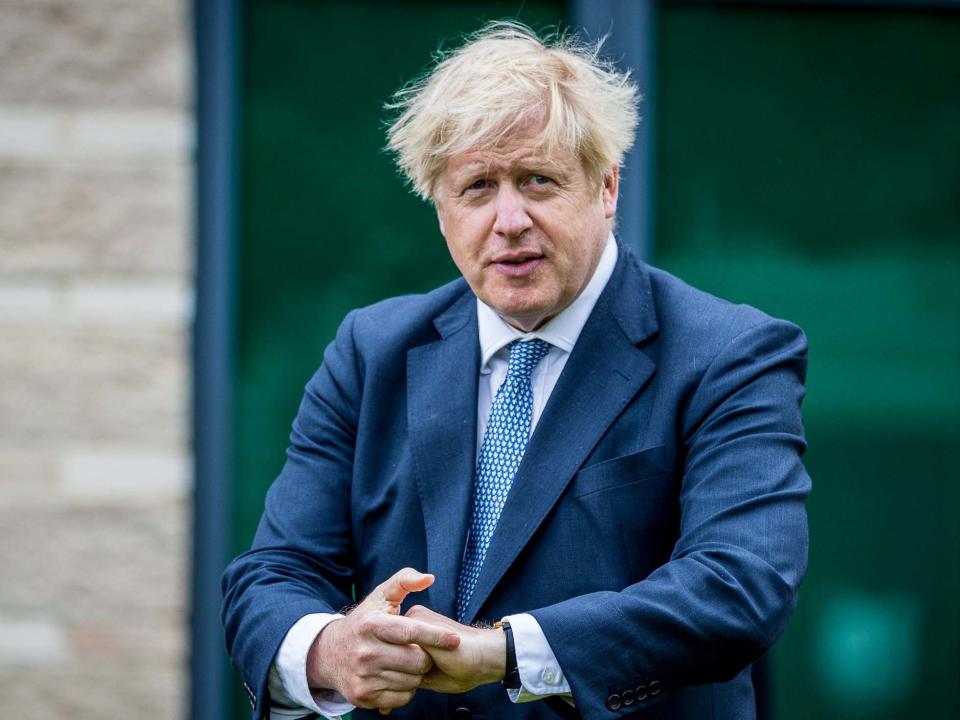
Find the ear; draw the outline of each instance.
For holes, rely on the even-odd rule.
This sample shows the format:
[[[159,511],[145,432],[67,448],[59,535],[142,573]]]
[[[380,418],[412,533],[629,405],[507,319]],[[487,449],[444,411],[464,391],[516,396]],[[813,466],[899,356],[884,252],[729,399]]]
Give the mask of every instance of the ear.
[[[615,216],[617,205],[619,185],[619,165],[613,165],[604,176],[602,186],[602,200],[605,218],[610,219]]]
[[[438,222],[441,235],[446,236],[443,218],[441,213],[439,207],[436,207],[437,215]]]

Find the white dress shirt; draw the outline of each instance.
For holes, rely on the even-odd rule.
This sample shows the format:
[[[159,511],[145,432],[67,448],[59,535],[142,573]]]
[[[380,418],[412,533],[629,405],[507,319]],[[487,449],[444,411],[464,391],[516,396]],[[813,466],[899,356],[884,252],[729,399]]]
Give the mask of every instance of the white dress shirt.
[[[596,270],[585,288],[570,305],[543,327],[531,333],[524,333],[510,326],[491,308],[477,299],[479,344],[481,349],[481,364],[478,388],[477,448],[479,452],[494,396],[506,377],[510,343],[516,340],[541,339],[551,344],[551,349],[534,370],[531,379],[533,395],[532,434],[572,350],[599,297],[613,272],[619,254],[612,233],[608,238]],[[270,672],[269,686],[272,699],[271,720],[301,717],[306,712],[315,712],[330,720],[336,720],[354,707],[335,691],[311,691],[307,684],[306,669],[307,656],[315,638],[329,622],[344,617],[339,614],[317,613],[305,616],[292,626],[283,640]],[[553,695],[571,695],[570,687],[542,630],[534,617],[526,613],[508,616],[513,633],[522,688],[507,691],[512,702],[525,702]]]

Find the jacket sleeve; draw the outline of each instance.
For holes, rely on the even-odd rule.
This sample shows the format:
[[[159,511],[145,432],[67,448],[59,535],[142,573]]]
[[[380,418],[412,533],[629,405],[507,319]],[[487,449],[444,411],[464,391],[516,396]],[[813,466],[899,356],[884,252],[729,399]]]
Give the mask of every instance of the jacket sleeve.
[[[793,324],[768,319],[739,333],[716,354],[678,414],[684,443],[680,494],[680,534],[669,561],[641,581],[618,592],[590,593],[533,611],[570,682],[578,712],[585,719],[616,717],[655,702],[677,687],[728,680],[767,650],[782,632],[795,607],[797,590],[806,569],[808,538],[804,503],[812,485],[800,459],[805,447],[800,407],[804,392],[807,342],[802,332]]]
[[[344,320],[333,343],[325,351],[323,364],[308,384],[293,427],[285,465],[266,496],[265,509],[250,550],[233,560],[222,577],[223,605],[222,615],[228,652],[251,695],[256,718],[269,715],[268,673],[287,631],[305,614],[338,612],[352,602],[353,558],[349,503],[358,414],[362,384],[362,369],[353,339],[353,313]]]

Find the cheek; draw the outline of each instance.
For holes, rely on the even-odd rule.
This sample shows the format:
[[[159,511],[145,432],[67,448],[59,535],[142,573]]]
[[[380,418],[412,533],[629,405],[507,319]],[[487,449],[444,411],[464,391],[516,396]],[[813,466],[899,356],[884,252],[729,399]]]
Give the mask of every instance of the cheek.
[[[562,251],[557,254],[557,280],[560,292],[576,294],[580,292],[588,280],[592,268],[602,251],[602,243],[599,248],[584,240],[589,230],[578,223],[572,223],[567,229]],[[603,243],[607,240],[604,236]]]
[[[467,276],[474,272],[477,264],[477,245],[471,239],[470,230],[462,225],[455,225],[452,229],[448,224],[446,238],[446,245],[451,258],[463,275]]]
[[[447,226],[448,231],[446,235],[447,243],[451,253],[455,257],[466,261],[477,258],[482,254],[487,233],[486,229],[488,225],[480,213],[471,213],[457,218],[452,224]]]

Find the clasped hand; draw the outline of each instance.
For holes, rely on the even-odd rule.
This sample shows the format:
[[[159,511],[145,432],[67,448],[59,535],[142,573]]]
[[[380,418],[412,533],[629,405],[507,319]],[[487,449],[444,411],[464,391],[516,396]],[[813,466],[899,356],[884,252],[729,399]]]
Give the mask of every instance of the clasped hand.
[[[402,617],[399,608],[408,594],[426,589],[434,582],[434,576],[405,567],[380,585],[344,618],[329,623],[313,643],[307,661],[307,679],[311,688],[335,689],[356,707],[379,708],[383,714],[409,703],[417,689],[423,688],[446,693],[464,692],[480,685],[501,680],[505,671],[505,638],[501,630],[476,628],[464,625],[422,606],[414,606]]]

